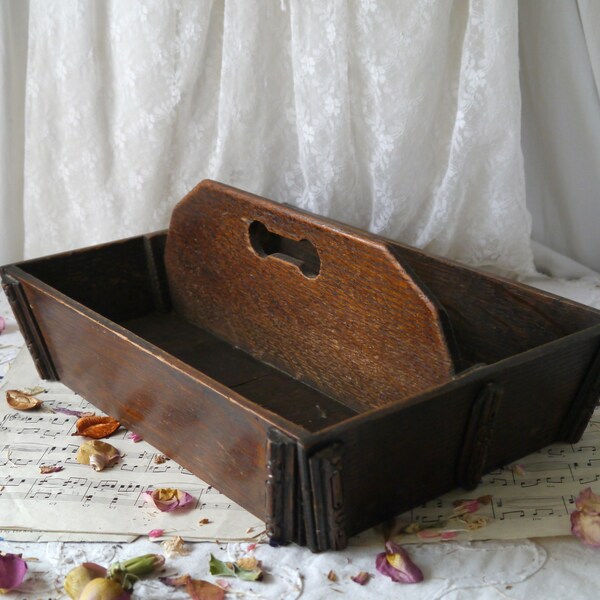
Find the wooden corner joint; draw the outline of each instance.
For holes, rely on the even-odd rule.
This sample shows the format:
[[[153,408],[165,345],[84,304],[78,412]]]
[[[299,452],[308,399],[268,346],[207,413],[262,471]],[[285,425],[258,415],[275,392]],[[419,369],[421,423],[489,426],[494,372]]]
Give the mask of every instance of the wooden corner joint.
[[[558,440],[564,442],[573,444],[579,442],[598,403],[600,398],[600,346],[584,378],[564,420],[563,425],[559,433]]]
[[[4,271],[2,277],[2,286],[18,324],[26,344],[39,374],[43,379],[56,382],[59,378],[35,318],[19,281]]]
[[[343,486],[343,445],[336,443],[318,452],[309,459],[310,472],[313,496],[313,510],[315,518],[316,532],[316,551],[335,550],[343,550],[348,544],[346,510]]]
[[[457,467],[457,476],[458,484],[466,489],[474,489],[478,484],[483,476],[487,460],[489,448],[493,434],[498,410],[503,394],[503,387],[493,382],[487,384],[474,401]]]
[[[267,475],[266,484],[266,532],[272,545],[283,545],[295,540],[296,536],[295,527],[298,507],[296,505],[296,463],[295,442],[275,428],[268,431],[266,454],[267,459],[266,466]]]

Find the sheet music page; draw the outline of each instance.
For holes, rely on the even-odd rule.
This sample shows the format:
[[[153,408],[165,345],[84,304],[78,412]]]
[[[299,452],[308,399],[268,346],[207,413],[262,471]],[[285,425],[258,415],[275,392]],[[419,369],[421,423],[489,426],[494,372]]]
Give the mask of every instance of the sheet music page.
[[[252,539],[264,532],[264,523],[170,459],[160,464],[154,460],[161,453],[144,441],[136,443],[126,437],[127,431],[121,428],[107,440],[124,455],[115,465],[97,473],[90,466],[77,463],[75,456],[80,445],[86,438],[72,436],[78,417],[51,411],[58,408],[102,413],[82,398],[60,383],[40,380],[28,352],[22,349],[0,386],[0,536],[6,539],[30,540],[91,541],[128,541],[153,529],[164,529],[166,536],[178,535],[188,540],[231,540]],[[177,488],[191,493],[195,500],[191,507],[163,514],[144,500],[143,492],[162,487]],[[30,389],[38,386],[46,390],[36,396],[44,402],[40,409],[29,411],[16,411],[6,403],[5,392],[9,389]],[[63,467],[63,471],[47,474],[40,474],[42,465]],[[208,519],[209,524],[199,524],[202,519]]]
[[[461,499],[474,499],[488,495],[492,496],[490,503],[481,507],[476,514],[490,520],[486,526],[473,531],[460,531],[455,540],[509,539],[551,536],[570,535],[570,513],[575,510],[575,499],[582,489],[590,486],[596,493],[600,492],[600,408],[597,408],[579,444],[558,444],[547,447],[503,468],[484,476],[480,485],[473,491],[456,490],[404,514],[399,518],[402,522],[428,525],[447,518],[452,515],[455,502]],[[437,538],[425,539],[411,535],[401,538],[403,542],[441,541]]]

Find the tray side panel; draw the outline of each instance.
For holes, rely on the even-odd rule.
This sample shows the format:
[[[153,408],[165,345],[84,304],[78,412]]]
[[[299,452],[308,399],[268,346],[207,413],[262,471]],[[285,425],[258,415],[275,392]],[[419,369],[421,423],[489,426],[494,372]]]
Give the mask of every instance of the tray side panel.
[[[444,306],[452,322],[454,332],[465,361],[470,364],[483,363],[491,364],[600,323],[600,312],[559,297],[451,262],[442,258],[429,255],[417,249],[390,242],[390,246],[395,254],[410,266],[413,270]]]
[[[226,395],[202,381],[201,375],[197,378],[133,342],[121,333],[53,297],[44,291],[25,283],[23,286],[62,382],[128,427],[139,433],[150,443],[260,518],[265,518],[266,444],[268,425],[264,419],[230,401]]]
[[[470,462],[469,444],[474,447],[480,442],[482,431],[485,445],[481,453],[482,464],[477,464],[479,456],[474,458],[478,473],[486,473],[562,439],[562,424],[582,386],[600,343],[600,333],[596,328],[528,353],[524,356],[473,372],[450,384],[416,399],[412,405],[392,407],[361,416],[313,438],[311,442],[316,452],[324,446],[338,444],[342,446],[342,484],[349,535],[357,533],[464,484],[470,487],[476,483],[465,477],[465,461]],[[467,427],[473,422],[473,411],[481,410],[481,401],[491,394],[498,397],[491,408],[493,415],[487,415],[473,438]]]

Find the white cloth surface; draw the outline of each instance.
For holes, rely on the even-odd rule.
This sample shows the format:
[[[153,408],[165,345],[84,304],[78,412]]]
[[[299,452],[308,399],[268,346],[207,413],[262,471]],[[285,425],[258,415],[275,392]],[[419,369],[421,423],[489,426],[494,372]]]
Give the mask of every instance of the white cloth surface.
[[[517,0],[459,0],[441,3],[430,0],[289,0],[254,3],[241,0],[182,0],[175,2],[124,0],[30,0],[29,9],[25,131],[25,255],[34,256],[165,228],[173,205],[202,178],[210,177],[470,263],[523,274],[532,272],[529,215],[525,207],[523,163],[521,151]]]

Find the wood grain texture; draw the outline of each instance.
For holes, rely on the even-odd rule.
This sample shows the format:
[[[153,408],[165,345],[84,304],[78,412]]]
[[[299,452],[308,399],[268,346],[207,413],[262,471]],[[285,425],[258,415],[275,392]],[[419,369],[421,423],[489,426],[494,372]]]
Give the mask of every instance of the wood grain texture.
[[[331,225],[272,202],[214,182],[203,182],[174,208],[167,241],[165,260],[173,304],[179,315],[284,372],[359,411],[384,406],[451,380],[453,365],[440,316],[441,307],[429,297],[381,241]],[[251,238],[252,225],[260,222],[264,236],[266,231],[294,242],[298,253],[294,259],[286,258],[285,248],[264,246],[264,256],[255,248],[260,244]],[[314,276],[315,265],[304,266],[304,240],[318,252],[319,274]]]
[[[305,451],[308,457],[325,446],[338,443],[343,444],[342,486],[347,505],[346,516],[349,536],[460,486],[462,482],[460,463],[471,417],[483,390],[492,382],[503,390],[501,402],[495,407],[494,426],[483,465],[478,469],[482,474],[511,463],[528,454],[560,440],[561,427],[593,361],[600,338],[600,325],[596,326],[495,364],[479,368],[460,376],[454,381],[416,397],[402,405],[398,404],[366,414],[360,414],[336,426],[304,438]]]
[[[465,367],[481,362],[491,364],[550,342],[599,323],[600,312],[558,296],[453,262],[398,243],[389,241],[392,251],[409,266],[442,304],[452,322],[453,329]]]
[[[305,543],[314,551],[343,547],[348,537],[463,484],[473,486],[480,475],[556,441],[580,436],[600,393],[600,312],[378,237],[210,183],[200,187],[201,209],[186,201],[177,212],[171,234],[158,233],[6,267],[1,273],[10,293],[18,291],[14,305],[22,330],[64,383],[141,435],[156,447],[260,517],[267,519],[273,541]],[[163,258],[165,248],[176,257],[168,275]],[[431,360],[430,343],[441,361]],[[430,376],[430,364],[443,365]]]
[[[35,314],[62,382],[104,411],[138,433],[168,456],[209,483],[259,517],[265,518],[266,444],[268,430],[274,426],[281,428],[284,421],[274,415],[261,415],[259,410],[227,388],[124,330],[91,313],[48,291],[44,286],[24,283],[25,292]],[[299,430],[286,422],[287,435],[295,439]]]

